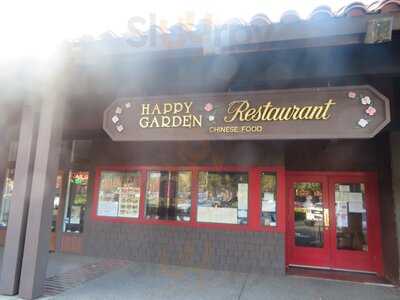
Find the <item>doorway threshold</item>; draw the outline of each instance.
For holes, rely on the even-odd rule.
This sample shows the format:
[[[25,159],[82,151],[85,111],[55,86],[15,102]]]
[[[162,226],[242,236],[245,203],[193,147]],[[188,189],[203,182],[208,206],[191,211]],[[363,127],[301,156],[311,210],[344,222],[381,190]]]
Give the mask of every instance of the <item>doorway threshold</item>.
[[[341,281],[359,283],[369,285],[384,286],[391,287],[396,286],[384,278],[378,276],[374,273],[368,273],[352,271],[342,270],[329,269],[325,268],[315,268],[299,266],[288,266],[286,270],[286,275],[290,276],[303,277],[336,281]]]

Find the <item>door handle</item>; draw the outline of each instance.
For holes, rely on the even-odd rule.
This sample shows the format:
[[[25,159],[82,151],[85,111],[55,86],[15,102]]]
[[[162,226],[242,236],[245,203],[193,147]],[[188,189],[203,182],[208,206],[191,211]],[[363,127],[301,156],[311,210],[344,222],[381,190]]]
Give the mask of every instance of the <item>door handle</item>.
[[[328,228],[330,225],[329,214],[329,210],[328,208],[324,208],[323,213],[324,211],[324,227]]]

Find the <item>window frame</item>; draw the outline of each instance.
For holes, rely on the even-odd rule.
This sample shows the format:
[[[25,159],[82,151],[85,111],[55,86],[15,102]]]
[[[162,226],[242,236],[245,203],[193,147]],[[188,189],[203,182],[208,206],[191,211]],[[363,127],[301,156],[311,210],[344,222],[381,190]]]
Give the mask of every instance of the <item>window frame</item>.
[[[196,224],[201,225],[197,227],[203,227],[202,224],[211,225],[216,225],[219,227],[231,226],[240,227],[249,227],[249,222],[251,206],[252,201],[251,196],[252,192],[251,191],[252,172],[250,167],[229,167],[227,166],[222,169],[217,167],[218,168],[212,167],[202,167],[197,169],[196,176],[196,191],[195,196],[196,200],[196,204],[195,208],[196,212],[195,216],[196,220]],[[199,187],[198,186],[198,176],[200,172],[204,172],[227,173],[247,173],[248,177],[248,201],[247,206],[248,204],[247,215],[247,224],[232,224],[228,223],[206,222],[202,222],[204,221],[198,222],[197,220],[198,198]]]
[[[69,208],[70,200],[70,175],[74,172],[87,172],[88,174],[87,193],[86,198],[86,202],[87,200],[85,207],[86,209],[85,214],[88,213],[90,197],[90,187],[91,183],[90,179],[91,173],[89,168],[83,167],[81,168],[77,167],[75,168],[69,168],[66,172],[65,174],[66,178],[66,184],[64,187],[64,180],[63,182],[63,186],[65,189],[64,199],[64,203],[62,209],[62,213],[63,217],[61,225],[61,230],[62,234],[80,235],[83,234],[84,230],[82,230],[79,232],[72,232],[66,231],[66,225],[65,220],[67,217]],[[84,214],[83,219],[83,226],[85,226],[86,217]]]
[[[192,211],[194,202],[193,201],[193,191],[194,193],[193,186],[194,182],[193,180],[194,172],[192,168],[188,167],[159,167],[161,168],[153,167],[144,168],[143,173],[145,177],[144,179],[145,183],[144,182],[143,199],[143,212],[142,210],[143,219],[150,221],[153,220],[153,221],[157,221],[157,223],[161,222],[174,223],[184,223],[191,224],[193,219],[193,215]],[[146,205],[145,200],[146,202],[147,188],[147,182],[149,173],[153,171],[154,172],[174,172],[178,171],[185,172],[190,172],[191,174],[191,210],[190,219],[189,221],[169,220],[163,220],[152,218],[147,218],[146,213]],[[139,220],[140,218],[140,213],[139,211]]]
[[[285,217],[285,170],[283,166],[258,167],[252,166],[234,166],[230,165],[212,166],[178,166],[130,165],[120,166],[113,165],[109,166],[96,166],[95,173],[92,203],[90,211],[91,220],[95,221],[115,223],[142,224],[153,224],[183,227],[200,228],[219,229],[231,231],[274,232],[284,232],[286,220]],[[198,190],[198,178],[199,172],[208,172],[248,172],[249,193],[248,198],[248,219],[247,224],[233,224],[219,223],[197,222]],[[187,171],[191,172],[192,182],[191,190],[192,194],[190,221],[166,220],[162,220],[150,218],[146,218],[145,213],[146,190],[147,184],[147,177],[149,171]],[[140,174],[140,194],[139,217],[137,218],[98,216],[97,213],[101,175],[102,171],[114,171],[127,172],[138,171]],[[277,226],[268,226],[262,225],[260,220],[261,202],[259,198],[260,180],[262,172],[266,172],[275,173],[277,177]]]

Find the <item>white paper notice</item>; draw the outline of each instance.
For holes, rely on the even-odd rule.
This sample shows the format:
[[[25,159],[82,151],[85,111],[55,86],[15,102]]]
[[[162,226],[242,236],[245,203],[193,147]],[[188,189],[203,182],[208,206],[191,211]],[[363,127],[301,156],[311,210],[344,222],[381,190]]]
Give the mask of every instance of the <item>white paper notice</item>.
[[[350,192],[350,186],[348,185],[339,185],[339,191],[342,192]]]
[[[336,219],[336,224],[337,222],[336,226],[339,227],[348,227],[348,220],[347,213],[345,214],[337,214]]]
[[[362,193],[350,193],[349,210],[349,212],[354,213],[364,213],[365,211],[363,204]]]
[[[71,208],[70,220],[70,224],[80,224],[80,218],[81,210],[81,206],[76,206],[72,205]]]
[[[262,201],[262,211],[265,212],[275,212],[276,210],[276,202],[274,201]]]
[[[348,227],[348,214],[347,207],[348,209],[347,202],[338,202],[336,205],[336,226],[339,227]],[[341,194],[343,194],[342,192]]]
[[[246,183],[239,183],[238,186],[238,191],[237,195],[238,199],[238,209],[248,210],[248,184]]]
[[[271,201],[275,202],[275,197],[274,193],[268,192],[264,192],[263,197],[263,201],[268,201],[272,202]]]
[[[118,202],[112,201],[99,201],[97,213],[98,216],[112,216],[116,217],[118,213]]]
[[[130,208],[132,209],[126,210],[122,210],[120,209],[118,213],[118,216],[121,217],[125,217],[138,218],[139,214],[138,209]]]
[[[238,210],[238,217],[241,218],[247,218],[247,210]]]
[[[237,209],[235,208],[225,208],[203,207],[198,207],[197,211],[197,220],[200,222],[222,223],[231,224],[236,224],[237,222]]]
[[[335,193],[335,202],[338,203],[342,202],[346,202],[346,199],[345,201],[343,194],[345,193],[337,191]]]

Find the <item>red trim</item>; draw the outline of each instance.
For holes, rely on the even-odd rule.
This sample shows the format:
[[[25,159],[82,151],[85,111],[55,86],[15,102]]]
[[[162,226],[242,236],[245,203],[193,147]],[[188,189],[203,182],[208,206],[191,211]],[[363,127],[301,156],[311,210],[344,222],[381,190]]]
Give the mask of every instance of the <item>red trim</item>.
[[[320,266],[334,268],[367,271],[375,272],[379,275],[383,275],[383,269],[380,228],[380,220],[377,177],[376,173],[372,172],[287,172],[287,199],[288,203],[287,208],[287,215],[288,229],[286,237],[286,260],[287,264],[294,264]],[[325,241],[324,248],[318,249],[299,247],[294,247],[294,229],[292,184],[297,181],[315,181],[324,183],[323,187],[324,207],[329,208],[330,220],[330,225],[328,230],[324,230],[325,234]],[[355,182],[364,183],[366,187],[365,195],[367,212],[368,236],[368,252],[357,251],[336,250],[336,219],[334,194],[335,183]]]
[[[127,166],[100,166],[96,168],[94,187],[93,202],[91,210],[91,219],[95,221],[118,223],[143,224],[156,224],[183,227],[206,228],[240,231],[285,232],[285,179],[284,169],[282,166],[266,167],[238,166],[226,166],[222,165],[218,166],[140,166],[131,165]],[[197,207],[198,171],[227,171],[248,172],[249,176],[248,224],[225,224],[197,222]],[[172,171],[183,170],[192,172],[192,197],[191,218],[189,222],[164,220],[146,219],[144,215],[145,203],[146,172],[150,170],[163,170]],[[141,190],[139,218],[135,219],[134,218],[112,217],[97,216],[98,198],[100,183],[100,175],[102,171],[133,171],[135,170],[140,171],[141,175]],[[274,227],[261,225],[260,216],[260,176],[261,172],[273,172],[277,174],[277,226]]]

